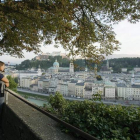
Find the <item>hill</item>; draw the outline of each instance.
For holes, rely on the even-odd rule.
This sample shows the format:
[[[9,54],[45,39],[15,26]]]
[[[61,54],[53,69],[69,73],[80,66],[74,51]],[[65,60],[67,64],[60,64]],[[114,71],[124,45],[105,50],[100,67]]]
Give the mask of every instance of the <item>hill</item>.
[[[39,64],[41,68],[46,70],[50,67],[53,66],[54,60],[55,62],[56,58],[59,63],[60,67],[69,67],[70,60],[66,58],[62,58],[62,56],[54,56],[56,57],[48,56],[50,57],[46,60],[41,61],[37,60],[26,60],[21,63],[22,64],[16,65],[16,69],[18,69],[18,70],[31,68],[33,67],[38,68]],[[110,67],[112,67],[115,73],[116,72],[121,72],[121,68],[127,68],[128,70],[129,71],[133,69],[133,68],[137,66],[140,67],[140,58],[138,57],[136,58],[121,58],[109,59]],[[84,70],[85,70],[85,60],[81,59],[78,59],[74,61],[75,67],[75,71]],[[106,64],[106,60],[105,60],[99,65],[98,66],[98,71],[100,70],[101,66]],[[90,64],[90,66],[94,67],[94,64]]]

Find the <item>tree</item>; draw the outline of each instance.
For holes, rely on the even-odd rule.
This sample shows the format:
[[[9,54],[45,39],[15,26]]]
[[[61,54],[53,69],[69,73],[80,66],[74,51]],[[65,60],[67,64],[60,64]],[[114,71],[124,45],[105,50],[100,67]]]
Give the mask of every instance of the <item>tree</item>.
[[[101,80],[103,80],[101,76],[102,75],[97,75],[96,79],[100,81]]]
[[[17,1],[13,0],[6,0],[3,2],[0,0],[0,50],[0,54],[9,54],[14,56],[23,57],[23,50],[26,50],[28,52],[35,51],[33,52],[38,53],[40,48],[39,43],[44,41],[44,44],[50,44],[54,39],[56,48],[60,42],[64,49],[69,50],[71,55],[80,55],[86,58],[93,58],[97,62],[103,59],[102,53],[107,55],[113,53],[113,51],[118,50],[119,45],[119,41],[115,40],[115,34],[112,29],[112,25],[121,21],[125,19],[133,23],[137,22],[139,20],[140,8],[140,1],[136,0],[72,0],[21,0]],[[95,45],[98,43],[100,45]]]
[[[52,107],[53,108],[61,112],[63,112],[66,104],[66,100],[63,98],[62,94],[61,94],[58,92],[56,92],[54,96],[52,95],[49,96],[49,103]]]
[[[15,77],[14,79],[15,83],[19,84],[18,83],[18,77]]]
[[[19,85],[15,82],[14,78],[10,77],[12,76],[7,76],[7,78],[9,81],[9,89],[13,90],[13,91],[17,92],[17,85]]]

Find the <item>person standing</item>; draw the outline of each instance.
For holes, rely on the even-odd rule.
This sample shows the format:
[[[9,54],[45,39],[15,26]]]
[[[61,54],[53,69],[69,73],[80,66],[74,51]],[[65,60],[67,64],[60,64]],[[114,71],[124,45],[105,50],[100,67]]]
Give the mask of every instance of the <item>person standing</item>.
[[[4,87],[6,87],[4,86],[9,87],[9,81],[4,75],[5,63],[1,61],[0,62],[0,116],[2,111],[2,106],[4,102],[4,98],[3,96],[4,92],[3,94],[4,91]]]

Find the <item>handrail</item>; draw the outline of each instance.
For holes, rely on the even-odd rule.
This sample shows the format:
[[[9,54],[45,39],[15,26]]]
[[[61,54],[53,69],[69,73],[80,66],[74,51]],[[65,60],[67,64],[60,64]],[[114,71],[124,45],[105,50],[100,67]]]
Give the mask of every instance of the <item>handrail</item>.
[[[63,124],[63,125],[72,131],[78,134],[84,138],[88,140],[98,140],[98,139],[81,130],[77,128],[70,124],[63,121],[58,118],[47,112],[42,109],[41,109],[35,105],[31,103],[22,97],[16,94],[12,91],[8,89],[5,89],[5,91],[6,91],[12,95],[19,99],[30,106],[34,108],[45,115],[58,122],[59,123]]]

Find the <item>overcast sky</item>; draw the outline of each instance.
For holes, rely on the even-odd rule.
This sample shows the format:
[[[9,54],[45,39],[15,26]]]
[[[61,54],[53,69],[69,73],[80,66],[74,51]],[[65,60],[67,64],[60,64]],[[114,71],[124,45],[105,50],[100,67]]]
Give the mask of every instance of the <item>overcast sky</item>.
[[[116,34],[116,38],[120,41],[122,45],[119,47],[121,47],[120,51],[116,52],[113,53],[116,54],[128,54],[136,56],[140,55],[140,22],[135,24],[132,24],[126,21],[123,21],[118,24],[113,26]],[[8,62],[13,63],[19,63],[26,59],[31,59],[36,56],[34,53],[30,53],[24,52],[24,54],[25,58],[19,59],[20,58],[16,58],[6,55],[0,56],[0,61]],[[47,52],[59,51],[64,52],[63,48],[59,48],[57,49],[52,46],[54,45],[50,45],[48,46],[42,46],[41,48],[42,52],[46,53]]]

